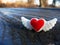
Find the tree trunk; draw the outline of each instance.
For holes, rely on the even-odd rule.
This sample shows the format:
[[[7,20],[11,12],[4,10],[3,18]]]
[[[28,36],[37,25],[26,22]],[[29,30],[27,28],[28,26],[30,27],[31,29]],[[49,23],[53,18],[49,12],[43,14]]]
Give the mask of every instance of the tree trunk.
[[[53,0],[53,5],[55,8],[55,4],[56,0]]]
[[[40,4],[40,7],[44,7],[43,8],[48,6],[48,0],[39,0]]]
[[[41,7],[41,0],[39,0],[39,4],[40,2],[39,7]]]

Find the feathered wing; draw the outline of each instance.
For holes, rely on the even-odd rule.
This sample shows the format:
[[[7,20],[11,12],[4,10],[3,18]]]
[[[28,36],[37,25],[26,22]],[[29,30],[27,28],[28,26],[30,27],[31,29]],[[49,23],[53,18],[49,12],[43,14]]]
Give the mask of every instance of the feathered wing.
[[[54,27],[57,21],[57,18],[54,18],[54,19],[47,21],[45,21],[45,25],[44,25],[43,29],[45,32],[48,31]]]
[[[44,32],[48,31],[54,27],[57,21],[57,18],[54,18],[54,19],[47,21],[45,19],[45,23],[44,26],[42,30],[46,31]],[[30,23],[30,20],[24,17],[21,17],[22,24],[28,29],[31,30],[33,29]]]
[[[27,29],[32,30],[32,27],[30,23],[30,20],[24,17],[21,17],[22,24],[23,24]]]

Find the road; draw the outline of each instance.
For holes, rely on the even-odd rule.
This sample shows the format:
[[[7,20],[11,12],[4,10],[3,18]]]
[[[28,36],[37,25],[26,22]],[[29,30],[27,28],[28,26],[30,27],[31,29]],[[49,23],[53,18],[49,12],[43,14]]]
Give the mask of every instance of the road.
[[[52,43],[56,45],[60,45],[60,9],[54,8],[0,8],[0,45],[49,45],[47,44]],[[23,16],[29,19],[31,19],[32,17],[41,18],[42,17],[46,19],[47,20],[54,19],[52,18],[57,18],[58,20],[56,26],[54,28],[47,32],[44,32],[42,31],[38,33],[34,31],[31,31],[27,29],[22,25],[20,17],[21,18]]]

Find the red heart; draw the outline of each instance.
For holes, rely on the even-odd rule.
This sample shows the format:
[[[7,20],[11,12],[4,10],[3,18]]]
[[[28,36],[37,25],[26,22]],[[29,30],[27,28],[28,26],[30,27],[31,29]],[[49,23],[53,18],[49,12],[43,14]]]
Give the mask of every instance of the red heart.
[[[41,31],[43,27],[45,22],[44,19],[40,19],[32,18],[30,22],[30,23],[35,31],[38,32],[40,32]]]

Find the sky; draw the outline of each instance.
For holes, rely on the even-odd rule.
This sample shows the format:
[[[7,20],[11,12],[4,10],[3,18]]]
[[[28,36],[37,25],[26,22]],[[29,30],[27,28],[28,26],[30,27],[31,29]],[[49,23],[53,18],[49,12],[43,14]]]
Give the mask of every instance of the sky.
[[[39,0],[35,0],[34,4],[40,5],[39,4]]]
[[[17,0],[2,0],[3,3],[10,2],[10,3],[17,2],[15,1]],[[35,0],[34,4],[40,5],[39,4],[39,0]],[[28,2],[27,1],[27,0],[21,0],[21,1]],[[20,0],[19,0],[16,1],[20,1]]]
[[[48,0],[48,3],[49,5],[53,3],[53,0]]]
[[[7,2],[15,2],[17,0],[2,0],[2,2],[6,3]]]
[[[16,0],[1,0],[5,3],[8,2],[15,2]],[[39,2],[38,1],[40,0],[35,0],[35,3],[38,4]],[[21,0],[21,1],[28,2],[27,1],[27,0]],[[18,0],[16,1],[20,1],[20,0]]]

